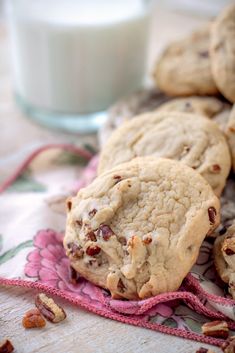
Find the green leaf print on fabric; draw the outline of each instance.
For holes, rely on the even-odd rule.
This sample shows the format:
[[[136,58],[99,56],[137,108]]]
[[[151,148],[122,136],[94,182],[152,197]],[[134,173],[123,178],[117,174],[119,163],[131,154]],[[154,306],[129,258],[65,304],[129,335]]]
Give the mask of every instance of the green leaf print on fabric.
[[[0,233],[0,252],[1,252],[3,245],[3,237]]]
[[[200,315],[200,314],[185,306],[181,305],[175,309],[175,315],[180,317],[182,321],[184,321],[186,326],[191,330],[194,332],[199,333],[201,333],[201,325],[208,321],[205,317],[206,316]]]
[[[190,318],[183,318],[188,327],[194,332],[199,333],[201,333],[201,329],[202,323],[198,323],[200,322],[194,320]]]
[[[23,249],[24,249],[28,247],[32,247],[33,245],[33,240],[28,240],[7,251],[1,255],[0,256],[0,265],[8,261],[15,256]]]
[[[178,327],[177,323],[174,319],[170,318],[167,318],[166,320],[162,322],[162,324],[169,327],[176,328]]]
[[[60,165],[72,165],[72,166],[76,165],[85,166],[87,163],[87,159],[83,157],[68,151],[61,151],[53,160],[53,164]]]
[[[30,174],[29,170],[27,170],[20,176],[17,179],[8,189],[8,191],[21,192],[43,192],[47,190],[45,185],[42,184],[33,179],[31,175]]]
[[[84,148],[90,152],[95,155],[96,154],[98,153],[98,150],[95,149],[95,147],[87,143],[86,142],[83,146]]]

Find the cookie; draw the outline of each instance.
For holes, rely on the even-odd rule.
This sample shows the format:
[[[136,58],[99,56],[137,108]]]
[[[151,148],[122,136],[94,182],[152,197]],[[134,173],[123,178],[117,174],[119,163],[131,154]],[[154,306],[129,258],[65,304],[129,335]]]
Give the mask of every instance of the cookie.
[[[235,102],[235,40],[234,42],[235,34],[235,3],[225,8],[221,13],[216,19],[211,27],[211,35],[210,50],[211,64],[213,77],[220,92],[231,102]]]
[[[219,223],[219,201],[206,181],[194,170],[176,161],[165,159],[146,157],[136,159],[118,166],[97,177],[90,185],[79,191],[76,197],[71,198],[68,202],[68,214],[64,246],[73,268],[90,281],[109,290],[114,298],[139,299],[145,298],[166,292],[177,290],[197,258],[202,241]]]
[[[215,97],[210,97],[190,96],[192,97],[176,98],[171,100],[165,103],[161,104],[159,108],[156,109],[156,111],[160,112],[170,112],[175,111],[191,113],[195,113],[211,118],[219,114],[223,111],[226,104],[219,99]]]
[[[123,124],[113,133],[101,152],[98,170],[99,174],[121,163],[126,162],[138,156],[146,156],[163,157],[178,160],[197,170],[209,183],[212,187],[217,196],[223,190],[231,165],[231,159],[227,143],[223,134],[214,122],[204,117],[195,114],[171,112],[154,113],[146,113],[130,121]]]
[[[196,31],[185,38],[177,41],[169,45],[162,54],[155,66],[154,72],[153,74],[157,87],[165,93],[171,96],[209,95],[212,95],[218,92],[216,85],[212,76],[209,53],[210,31],[210,23],[208,25]]]
[[[214,261],[216,269],[219,275],[223,281],[229,285],[229,292],[235,300],[235,223],[233,223],[228,229],[226,233],[216,239],[213,250],[214,256]]]
[[[115,129],[117,128],[124,122],[131,119],[137,115],[145,112],[154,110],[165,101],[170,100],[163,93],[154,89],[143,89],[133,93],[127,97],[122,99],[113,105],[108,111],[108,116],[106,121],[99,131],[98,133],[99,143],[101,147],[107,142],[107,140]]]
[[[225,133],[230,149],[232,160],[232,165],[234,173],[235,171],[235,105],[233,105],[233,107],[229,115],[228,122],[225,129]]]

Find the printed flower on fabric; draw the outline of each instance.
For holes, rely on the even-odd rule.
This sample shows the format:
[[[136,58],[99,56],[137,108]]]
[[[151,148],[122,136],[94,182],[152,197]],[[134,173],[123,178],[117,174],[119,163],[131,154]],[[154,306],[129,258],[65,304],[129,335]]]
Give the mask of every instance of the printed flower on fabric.
[[[34,238],[33,244],[36,249],[28,254],[27,259],[27,263],[25,266],[25,275],[38,281],[44,284],[55,288],[60,289],[71,291],[77,291],[77,286],[70,283],[69,280],[69,261],[65,254],[62,241],[63,241],[63,233],[58,233],[52,230],[40,230]]]
[[[69,269],[70,267],[69,260],[66,256],[63,246],[63,234],[50,230],[40,230],[34,238],[33,243],[35,249],[27,255],[27,262],[24,269],[26,277],[34,278],[34,280],[45,285],[61,290],[85,302],[96,306],[97,307],[102,307],[104,300],[104,291],[98,287],[81,277],[80,276],[77,284],[73,284],[70,282]]]

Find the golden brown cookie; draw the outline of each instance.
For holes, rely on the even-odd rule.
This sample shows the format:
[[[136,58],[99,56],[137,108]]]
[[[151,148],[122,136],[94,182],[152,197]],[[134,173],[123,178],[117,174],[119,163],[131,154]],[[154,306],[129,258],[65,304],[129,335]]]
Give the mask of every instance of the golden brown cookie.
[[[109,290],[114,298],[121,298],[134,299],[145,298],[166,292],[177,290],[197,258],[202,241],[219,223],[220,218],[219,201],[210,186],[200,174],[185,165],[173,160],[146,157],[134,159],[130,162],[120,165],[99,176],[88,186],[78,192],[77,196],[70,199],[68,203],[68,214],[64,246],[73,268],[90,281]]]
[[[210,50],[211,64],[213,76],[217,86],[221,93],[231,102],[235,102],[235,35],[235,3],[225,8],[221,13],[216,19],[213,24],[211,28],[211,37]]]
[[[212,121],[199,115],[186,113],[172,112],[153,112],[143,114],[123,124],[113,133],[101,152],[98,170],[99,175],[100,174],[116,165],[129,161],[138,156],[146,156],[163,157],[177,160],[197,170],[210,184],[217,195],[219,195],[223,189],[231,167],[231,159],[229,149],[225,137],[216,124]]]
[[[210,23],[208,25],[198,30],[181,40],[176,41],[168,46],[157,61],[154,71],[154,77],[157,86],[165,93],[171,96],[209,95],[216,94],[218,91],[212,76],[210,59],[209,54],[210,30]]]

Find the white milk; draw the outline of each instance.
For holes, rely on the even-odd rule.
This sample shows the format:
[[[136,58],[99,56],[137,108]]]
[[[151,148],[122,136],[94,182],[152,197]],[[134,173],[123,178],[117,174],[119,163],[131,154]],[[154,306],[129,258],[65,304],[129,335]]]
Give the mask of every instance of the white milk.
[[[10,11],[10,23],[12,38],[12,42],[14,77],[16,93],[32,106],[60,113],[87,113],[104,110],[120,97],[139,87],[142,83],[145,71],[147,35],[147,14],[141,0],[16,0],[12,0]]]

